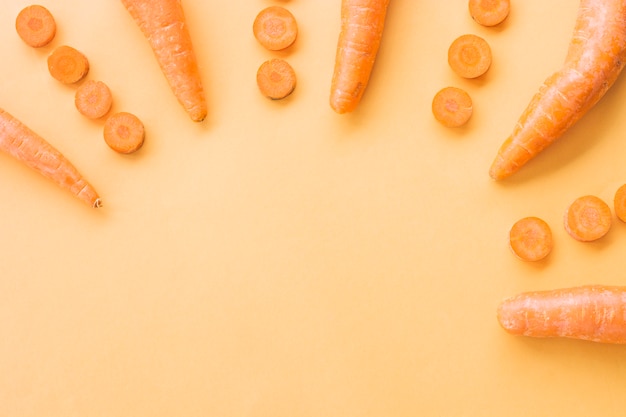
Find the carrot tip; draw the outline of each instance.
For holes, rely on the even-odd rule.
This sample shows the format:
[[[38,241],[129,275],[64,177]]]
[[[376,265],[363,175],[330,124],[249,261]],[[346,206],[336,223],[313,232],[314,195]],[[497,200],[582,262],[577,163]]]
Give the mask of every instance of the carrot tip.
[[[94,201],[93,208],[101,208],[103,206],[102,202],[103,201],[99,198]]]

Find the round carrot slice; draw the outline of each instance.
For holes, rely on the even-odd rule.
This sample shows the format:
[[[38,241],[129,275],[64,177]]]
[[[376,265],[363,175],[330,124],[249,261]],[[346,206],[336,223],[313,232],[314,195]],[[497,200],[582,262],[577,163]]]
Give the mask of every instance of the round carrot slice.
[[[296,20],[292,13],[283,7],[279,6],[270,6],[260,11],[256,17],[253,24],[253,31],[254,35],[260,44],[269,50],[275,51],[285,49],[295,42],[298,32],[298,28]]]
[[[574,200],[568,208],[564,217],[564,226],[567,233],[575,239],[584,242],[594,241],[604,236],[609,230],[611,226],[611,212],[610,208],[603,200],[596,196],[590,195],[585,195]]]
[[[498,25],[508,17],[510,10],[510,0],[469,0],[469,11],[472,18],[481,25],[489,27]]]
[[[545,221],[537,217],[530,217],[520,219],[514,224],[510,230],[509,236],[510,246],[513,252],[521,259],[525,261],[538,261],[545,258],[552,250],[553,246],[553,240],[551,228]]]
[[[275,58],[262,63],[257,72],[257,84],[262,94],[271,99],[276,100],[283,99],[289,95],[294,91],[296,84],[296,75],[294,70],[289,63],[282,59]]]
[[[48,58],[47,62],[49,71],[52,77],[65,84],[73,84],[83,79],[87,74],[89,70],[89,62],[84,54],[72,47],[65,45],[56,48]]]
[[[97,119],[106,115],[109,111],[112,105],[112,94],[108,86],[103,81],[88,80],[77,89],[75,96],[75,105],[78,111],[85,116],[92,119]]]
[[[618,188],[615,194],[614,199],[614,209],[617,216],[621,221],[626,222],[626,183]]]
[[[106,121],[104,127],[104,139],[108,146],[115,151],[120,153],[127,154],[135,152],[143,145],[145,136],[144,125],[136,115],[126,112],[121,112],[111,115]]]
[[[473,34],[465,34],[455,39],[451,44],[448,51],[448,62],[450,66],[456,74],[464,78],[476,78],[487,72],[492,62],[492,54],[490,46],[485,39]]]
[[[473,114],[473,104],[470,95],[463,89],[455,87],[445,87],[436,93],[432,102],[432,112],[436,119],[446,127],[459,127],[467,123]]]
[[[41,5],[32,5],[26,7],[20,11],[16,19],[16,30],[21,39],[29,46],[37,48],[48,45],[52,41],[56,34],[56,23],[54,18],[50,11]]]

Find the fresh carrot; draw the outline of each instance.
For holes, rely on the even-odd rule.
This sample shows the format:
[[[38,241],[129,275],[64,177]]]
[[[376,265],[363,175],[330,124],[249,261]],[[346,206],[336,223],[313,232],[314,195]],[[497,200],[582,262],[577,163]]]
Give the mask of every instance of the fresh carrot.
[[[521,219],[514,223],[509,233],[509,240],[511,249],[520,259],[531,262],[538,261],[545,258],[553,249],[553,240],[551,228],[544,220],[533,216],[529,216]]]
[[[586,242],[594,241],[604,236],[610,230],[612,218],[610,207],[603,200],[596,196],[590,195],[585,195],[574,200],[569,206],[564,217],[564,225],[565,229],[570,236],[579,241]]]
[[[288,62],[282,59],[274,58],[262,63],[257,72],[257,84],[262,94],[267,97],[274,100],[282,99],[290,95],[294,90],[296,86],[296,75],[294,70]]]
[[[497,310],[497,317],[500,324],[510,334],[542,338],[558,337],[584,340],[602,343],[626,344],[626,287],[592,285],[569,288],[522,293],[502,301]]]
[[[101,207],[101,201],[97,193],[78,171],[73,164],[48,142],[20,121],[0,108],[0,149],[53,181],[60,187],[68,190],[77,197],[94,208]]]
[[[97,119],[106,115],[109,111],[112,105],[112,93],[108,86],[103,81],[88,80],[79,87],[75,94],[75,105],[78,111],[85,116],[91,119]]]
[[[88,59],[83,53],[70,46],[63,45],[56,48],[49,56],[47,62],[49,71],[53,78],[65,84],[73,84],[83,79],[88,73],[90,68]]]
[[[508,16],[510,12],[510,0],[469,0],[469,11],[472,18],[481,25],[489,27],[498,25],[504,21]]]
[[[473,114],[473,103],[469,94],[463,89],[456,87],[445,87],[437,92],[434,97],[432,103],[432,111],[435,118],[446,127],[459,127],[467,123]]]
[[[491,65],[492,61],[492,54],[491,49],[487,41],[483,38],[477,35],[471,34],[464,34],[455,39],[448,48],[448,62],[450,66],[456,74],[464,78],[476,78],[487,72]]]
[[[198,66],[197,60],[183,10],[181,0],[121,0],[124,5],[149,42],[162,71],[166,78],[174,94],[193,121],[199,122],[205,119],[207,115],[207,104]]]
[[[618,188],[614,196],[614,210],[617,216],[621,221],[626,222],[626,183]]]
[[[127,154],[135,152],[144,144],[145,132],[144,126],[140,119],[134,114],[126,112],[121,112],[113,114],[106,119],[103,132],[105,142],[110,148],[119,153]]]
[[[19,13],[16,19],[16,31],[20,38],[29,46],[37,48],[48,45],[54,38],[56,34],[56,23],[54,17],[48,9],[40,5],[31,5],[22,9]]]
[[[280,6],[270,6],[260,11],[255,19],[253,23],[253,34],[260,44],[269,50],[276,51],[285,49],[293,44],[297,38],[298,30],[297,21],[291,12],[285,8]]]
[[[581,0],[574,31],[564,65],[545,81],[522,114],[512,133],[500,147],[490,169],[490,176],[498,181],[514,173],[560,137],[598,102],[613,84],[621,72],[626,62],[626,0]]]
[[[331,85],[330,104],[333,110],[340,114],[353,111],[358,105],[368,84],[381,41],[389,0],[342,0],[341,13],[341,30],[337,46],[334,70]]]

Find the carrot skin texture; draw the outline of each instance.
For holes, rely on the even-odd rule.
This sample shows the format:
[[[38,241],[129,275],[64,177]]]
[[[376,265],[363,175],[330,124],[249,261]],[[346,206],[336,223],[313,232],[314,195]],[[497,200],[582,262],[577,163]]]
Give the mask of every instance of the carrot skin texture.
[[[149,42],[161,69],[167,80],[174,94],[193,121],[199,122],[205,119],[207,115],[207,104],[196,58],[182,6],[181,0],[121,0],[124,5]]]
[[[368,84],[381,41],[389,0],[342,0],[341,13],[341,29],[336,52],[335,65],[331,85],[330,105],[334,111],[341,114],[355,110],[359,103]]]
[[[512,133],[500,147],[489,171],[490,176],[497,180],[503,179],[513,174],[548,146],[559,138],[597,103],[614,83],[626,63],[626,0],[581,0],[574,30],[563,66],[546,80],[532,99],[520,117]]]
[[[10,114],[0,108],[0,150],[12,156],[56,183],[60,187],[66,189],[90,206],[96,208],[101,207],[101,200],[94,188],[90,185],[69,160],[43,138]]]
[[[497,310],[497,317],[501,326],[510,334],[541,338],[569,338],[611,344],[626,344],[626,287],[594,285],[522,293],[502,301]]]

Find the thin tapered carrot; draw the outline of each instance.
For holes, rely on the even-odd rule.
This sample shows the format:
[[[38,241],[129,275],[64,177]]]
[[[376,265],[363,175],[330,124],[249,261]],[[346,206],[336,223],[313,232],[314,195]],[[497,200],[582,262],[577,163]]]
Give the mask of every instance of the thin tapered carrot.
[[[54,17],[48,9],[40,5],[31,5],[22,9],[19,13],[16,19],[16,30],[21,39],[29,46],[37,48],[48,45],[54,38],[56,34],[56,23]]]
[[[63,45],[56,48],[49,56],[47,62],[49,71],[53,78],[65,84],[74,84],[81,80],[88,74],[90,67],[87,57],[81,52],[70,46]]]
[[[75,95],[75,105],[78,111],[85,116],[91,119],[97,119],[106,115],[109,111],[112,105],[113,98],[110,88],[103,81],[88,80],[77,89]]]
[[[590,195],[587,195],[576,198],[569,206],[564,216],[564,225],[565,229],[570,236],[579,241],[588,242],[594,241],[604,236],[610,230],[612,219],[610,208],[603,200],[596,196]]]
[[[182,7],[181,0],[121,0],[149,42],[162,71],[166,78],[174,94],[193,121],[203,121],[207,115],[207,104],[196,57]]]
[[[102,205],[100,198],[95,190],[78,171],[73,164],[48,142],[16,118],[0,108],[0,150],[12,156],[56,183],[60,187],[66,189],[90,206],[96,208]]]
[[[285,8],[280,6],[269,6],[259,12],[253,23],[253,34],[260,44],[269,50],[276,51],[285,49],[293,44],[297,38],[298,30],[297,21],[291,12]]]
[[[491,177],[497,180],[510,176],[559,138],[597,103],[614,83],[626,63],[626,0],[581,0],[574,31],[564,65],[545,81],[522,114],[512,133],[500,147],[489,171]]]
[[[615,193],[614,198],[614,210],[616,215],[621,221],[626,222],[626,184],[621,185]]]
[[[490,67],[492,62],[492,54],[491,49],[487,41],[483,38],[477,35],[471,34],[465,34],[456,38],[450,45],[448,51],[448,62],[450,66],[456,74],[464,78],[476,78],[486,73]]]
[[[619,344],[626,344],[626,287],[592,285],[568,288],[522,293],[502,301],[497,310],[497,318],[501,326],[510,334],[542,338],[558,337],[584,340],[602,343]]]
[[[495,26],[503,22],[508,16],[510,12],[510,0],[469,0],[468,6],[471,17],[478,23],[481,25],[489,27]]]
[[[120,112],[112,115],[105,121],[103,132],[104,140],[109,147],[118,153],[127,154],[133,153],[142,147],[145,139],[145,129],[143,124],[137,116],[131,113],[125,112]]]
[[[262,63],[257,72],[257,84],[261,93],[265,96],[273,100],[280,100],[290,95],[295,90],[296,84],[296,75],[294,70],[288,62],[279,58],[274,58]]]
[[[469,120],[473,113],[473,103],[470,95],[463,89],[456,87],[444,87],[435,94],[432,103],[432,112],[435,118],[442,124],[447,127],[459,127],[465,125]]]
[[[341,30],[337,46],[334,70],[331,85],[330,106],[338,113],[352,112],[358,105],[368,84],[381,41],[389,0],[342,0],[341,11]]]
[[[553,248],[553,238],[551,228],[544,220],[533,216],[529,216],[516,221],[510,230],[509,235],[509,242],[512,250],[521,260],[532,262],[541,260],[550,254]]]

